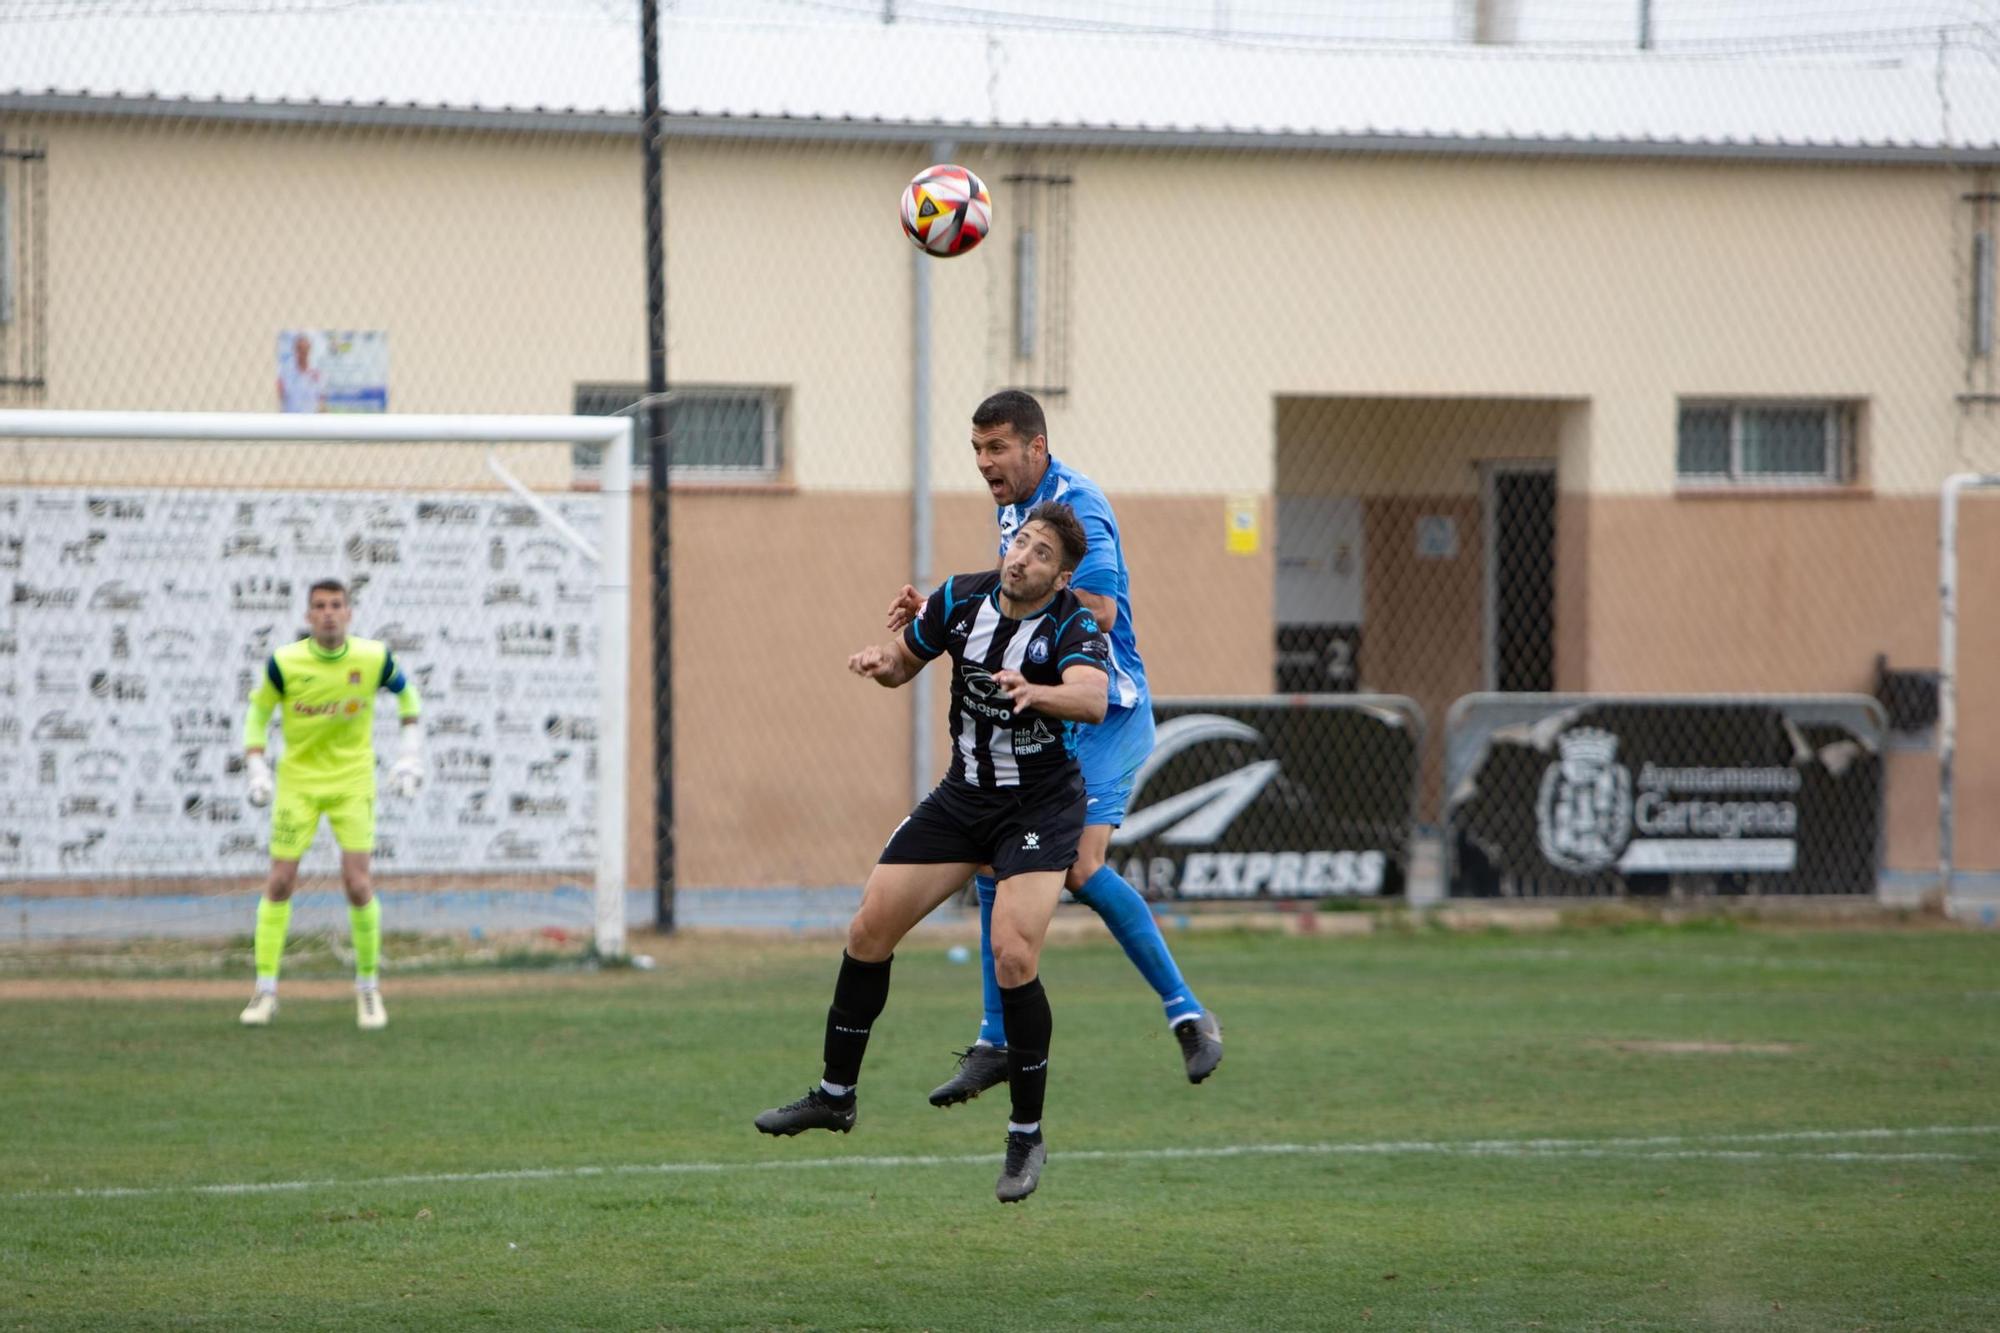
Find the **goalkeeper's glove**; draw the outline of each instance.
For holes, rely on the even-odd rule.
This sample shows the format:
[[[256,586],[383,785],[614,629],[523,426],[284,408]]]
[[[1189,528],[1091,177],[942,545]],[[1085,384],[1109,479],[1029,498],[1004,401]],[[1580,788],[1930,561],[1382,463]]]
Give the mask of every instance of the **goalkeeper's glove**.
[[[260,808],[269,804],[274,794],[274,781],[271,768],[263,751],[254,751],[247,754],[246,763],[248,778],[247,798],[251,806]]]
[[[400,753],[391,770],[391,788],[400,797],[413,798],[421,788],[424,777],[421,728],[417,725],[406,725],[401,728]]]

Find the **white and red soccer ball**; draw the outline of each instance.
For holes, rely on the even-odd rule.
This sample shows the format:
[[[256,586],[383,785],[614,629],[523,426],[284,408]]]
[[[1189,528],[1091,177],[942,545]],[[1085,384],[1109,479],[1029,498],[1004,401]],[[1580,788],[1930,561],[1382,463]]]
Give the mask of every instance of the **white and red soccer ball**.
[[[977,247],[991,229],[992,203],[985,185],[969,169],[951,164],[937,164],[926,169],[911,180],[902,195],[901,216],[904,231],[914,243],[934,257],[954,257]]]

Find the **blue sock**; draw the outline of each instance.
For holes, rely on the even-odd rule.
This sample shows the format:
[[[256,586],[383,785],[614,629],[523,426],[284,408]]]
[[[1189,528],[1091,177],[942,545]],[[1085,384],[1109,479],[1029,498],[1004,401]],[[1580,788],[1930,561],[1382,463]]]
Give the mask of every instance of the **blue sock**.
[[[995,1046],[1006,1046],[1001,992],[997,981],[991,943],[992,912],[997,893],[997,883],[990,875],[976,875],[975,888],[980,910],[981,930],[981,970],[983,994],[983,1011],[979,1040]]]
[[[1185,982],[1160,931],[1148,902],[1107,863],[1092,875],[1073,895],[1100,915],[1129,958],[1160,997],[1170,1026],[1203,1013],[1199,1002]]]

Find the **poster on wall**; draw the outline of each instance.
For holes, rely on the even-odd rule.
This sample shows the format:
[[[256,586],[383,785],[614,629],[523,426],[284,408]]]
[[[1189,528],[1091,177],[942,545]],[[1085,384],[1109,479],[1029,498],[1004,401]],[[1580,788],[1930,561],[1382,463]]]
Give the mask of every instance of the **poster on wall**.
[[[192,878],[253,874],[265,867],[268,813],[245,802],[241,734],[246,698],[272,649],[303,634],[306,590],[319,577],[341,577],[353,591],[353,634],[385,641],[421,691],[428,777],[418,798],[380,800],[376,859],[382,873],[535,873],[586,869],[593,863],[598,725],[594,571],[586,559],[511,495],[33,488],[0,499],[0,879]],[[556,498],[556,511],[588,539],[600,525],[594,498]],[[394,700],[377,695],[377,762],[396,755]],[[304,864],[315,871],[337,864],[325,829]]]
[[[277,338],[277,390],[281,413],[379,413],[387,411],[388,347],[386,331],[284,330]]]
[[[1276,644],[1276,690],[1287,694],[1351,693],[1360,688],[1360,658],[1365,600],[1363,503],[1359,498],[1281,495],[1277,497]]]

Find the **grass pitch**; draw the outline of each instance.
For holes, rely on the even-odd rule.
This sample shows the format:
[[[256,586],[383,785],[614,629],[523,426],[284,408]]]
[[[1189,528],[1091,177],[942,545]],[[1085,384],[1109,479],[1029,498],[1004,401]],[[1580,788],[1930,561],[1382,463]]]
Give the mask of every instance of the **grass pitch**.
[[[855,1133],[764,1140],[749,1120],[814,1079],[838,944],[677,940],[656,971],[386,979],[392,1026],[362,1035],[342,985],[288,983],[277,1026],[254,1032],[235,1025],[248,983],[5,983],[0,1017],[0,1328],[1049,1329],[1971,1329],[2000,1327],[1994,1204],[2000,1169],[2000,935],[1923,930],[1869,934],[1714,927],[1566,931],[1532,936],[1383,933],[1357,938],[1198,934],[1173,938],[1188,977],[1225,1022],[1228,1058],[1210,1083],[1190,1088],[1152,997],[1109,942],[1057,943],[1043,962],[1056,1016],[1044,1185],[1019,1207],[993,1202],[1006,1110],[1004,1089],[945,1113],[923,1100],[975,1028],[976,976],[929,941],[905,948],[870,1054]]]

